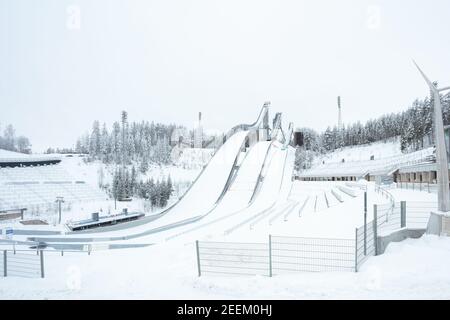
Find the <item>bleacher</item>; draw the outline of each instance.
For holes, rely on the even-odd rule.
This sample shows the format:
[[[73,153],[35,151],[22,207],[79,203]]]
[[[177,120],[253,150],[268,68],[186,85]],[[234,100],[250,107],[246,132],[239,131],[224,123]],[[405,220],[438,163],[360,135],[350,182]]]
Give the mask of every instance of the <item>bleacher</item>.
[[[20,207],[25,207],[32,211],[39,211],[40,208],[54,205],[57,196],[64,197],[64,202],[69,203],[84,201],[90,201],[103,200],[107,198],[105,194],[82,181],[77,181],[70,176],[60,165],[44,165],[46,166],[12,167],[0,168],[0,210],[5,210]]]
[[[355,177],[360,178],[369,175],[386,175],[393,171],[405,166],[417,164],[426,161],[433,161],[434,157],[434,149],[433,147],[406,154],[402,154],[371,160],[349,161],[332,161],[319,164],[310,169],[305,170],[297,174],[297,177],[302,178],[319,178],[342,177]]]

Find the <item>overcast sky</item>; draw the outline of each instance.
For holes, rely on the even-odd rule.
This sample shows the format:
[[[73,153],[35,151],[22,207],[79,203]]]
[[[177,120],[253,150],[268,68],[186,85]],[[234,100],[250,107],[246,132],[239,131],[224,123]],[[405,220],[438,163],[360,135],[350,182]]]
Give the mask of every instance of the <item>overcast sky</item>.
[[[284,121],[321,130],[337,122],[336,96],[342,95],[343,123],[367,120],[389,112],[398,112],[408,107],[416,97],[424,97],[429,92],[410,60],[414,57],[432,79],[450,86],[450,4],[449,0],[419,1],[312,0],[302,1],[185,0],[133,1],[94,0],[81,1],[45,0],[0,0],[0,131],[9,123],[14,125],[18,133],[30,137],[35,153],[49,146],[72,146],[79,135],[89,130],[95,118],[110,125],[120,117],[120,110],[128,110],[130,120],[145,120],[193,126],[198,111],[202,111],[205,128],[225,131],[236,124],[253,122],[265,100],[272,101],[271,117],[275,112],[283,112]]]

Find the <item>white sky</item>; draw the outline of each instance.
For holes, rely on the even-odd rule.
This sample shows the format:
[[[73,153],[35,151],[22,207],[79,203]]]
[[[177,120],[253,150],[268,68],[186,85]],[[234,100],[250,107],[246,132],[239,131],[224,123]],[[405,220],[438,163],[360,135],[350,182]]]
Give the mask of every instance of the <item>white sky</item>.
[[[271,113],[284,112],[284,121],[293,121],[296,126],[308,126],[321,130],[337,122],[336,96],[342,95],[344,123],[373,118],[385,113],[404,110],[417,97],[428,95],[428,89],[410,60],[415,58],[432,79],[450,86],[450,18],[450,4],[448,0],[421,1],[309,0],[305,1],[223,0],[203,0],[125,1],[0,0],[0,131],[8,123],[12,123],[19,133],[30,137],[35,152],[50,146],[72,146],[79,135],[88,130],[95,119],[111,124],[120,117],[120,110],[127,109],[130,120],[152,120],[167,123],[172,122],[192,126],[200,110],[203,114],[204,127],[212,129],[226,130],[235,125],[254,121],[264,101],[272,101]]]

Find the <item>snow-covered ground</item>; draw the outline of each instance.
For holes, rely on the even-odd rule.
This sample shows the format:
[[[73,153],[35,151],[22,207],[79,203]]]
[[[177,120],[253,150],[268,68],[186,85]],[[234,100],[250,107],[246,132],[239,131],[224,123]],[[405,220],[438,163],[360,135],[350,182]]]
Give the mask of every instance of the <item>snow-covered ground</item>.
[[[120,237],[166,225],[184,219],[196,218],[198,214],[210,212],[201,219],[180,227],[148,234],[129,240],[98,240],[98,244],[154,244],[144,248],[105,250],[94,250],[91,255],[67,252],[62,257],[58,251],[45,251],[46,279],[26,279],[11,277],[0,279],[0,297],[10,299],[26,298],[37,299],[89,299],[93,298],[182,299],[192,298],[207,299],[307,299],[311,298],[330,299],[366,298],[371,299],[446,299],[450,298],[450,279],[446,266],[450,261],[450,238],[430,236],[390,244],[383,255],[369,258],[357,272],[326,272],[316,273],[302,272],[286,275],[276,275],[272,278],[261,276],[197,276],[195,240],[255,243],[267,241],[268,235],[323,238],[353,239],[355,229],[363,224],[363,191],[344,182],[316,182],[290,181],[294,158],[293,150],[280,148],[279,144],[260,142],[245,153],[240,152],[240,147],[246,136],[242,133],[229,140],[227,146],[216,154],[209,169],[205,169],[203,178],[199,179],[183,202],[172,214],[145,225],[109,232],[108,235]],[[396,202],[403,200],[436,203],[436,194],[402,189],[389,189]],[[376,190],[374,183],[366,183],[368,194],[368,216],[371,221],[373,204],[388,205],[392,200]],[[221,202],[216,202],[235,160],[241,159],[237,175]],[[254,200],[250,202],[259,172],[262,176],[262,182]],[[98,168],[75,167],[74,171],[91,170],[92,175]],[[70,235],[75,242],[85,235]],[[221,183],[211,184],[219,178]],[[419,213],[426,217],[430,212]],[[94,238],[101,235],[89,234]]]
[[[384,255],[370,258],[362,267],[359,273],[346,272],[340,273],[300,273],[293,275],[281,275],[272,277],[250,276],[239,277],[221,276],[207,276],[197,277],[194,243],[184,244],[174,242],[145,248],[94,252],[90,255],[78,253],[67,253],[62,257],[57,253],[46,253],[46,279],[29,279],[13,277],[0,278],[0,298],[5,299],[249,299],[450,299],[450,274],[447,269],[450,262],[450,238],[431,236],[425,236],[416,240],[409,239],[402,242],[390,244]]]
[[[372,155],[376,159],[386,158],[396,156],[402,155],[399,138],[394,138],[384,142],[385,141],[380,141],[369,144],[356,146],[351,146],[342,148],[314,159],[314,164],[316,165],[320,164],[324,161],[326,163],[337,163],[342,162],[342,159],[353,162],[356,161],[364,161],[371,160]]]
[[[304,177],[328,177],[351,176],[362,177],[368,174],[373,175],[387,174],[402,167],[419,163],[429,160],[434,156],[434,147],[431,147],[409,153],[402,153],[398,139],[394,139],[386,142],[377,142],[370,144],[342,148],[315,158],[311,168],[299,172],[299,176]]]

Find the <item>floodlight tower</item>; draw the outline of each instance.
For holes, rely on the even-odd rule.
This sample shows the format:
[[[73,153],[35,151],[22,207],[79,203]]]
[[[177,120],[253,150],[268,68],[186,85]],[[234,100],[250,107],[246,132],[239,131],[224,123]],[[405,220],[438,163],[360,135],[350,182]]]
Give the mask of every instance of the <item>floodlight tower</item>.
[[[440,92],[450,90],[450,87],[438,88],[434,85],[415,62],[413,61],[419,71],[425,80],[430,89],[431,94],[434,101],[434,124],[435,132],[436,154],[437,179],[438,189],[438,210],[442,212],[450,212],[450,202],[448,164],[448,160],[445,142],[443,121],[442,114],[442,110]]]
[[[339,96],[337,97],[338,109],[338,129],[341,130],[342,128],[342,123],[341,106],[341,97]]]

